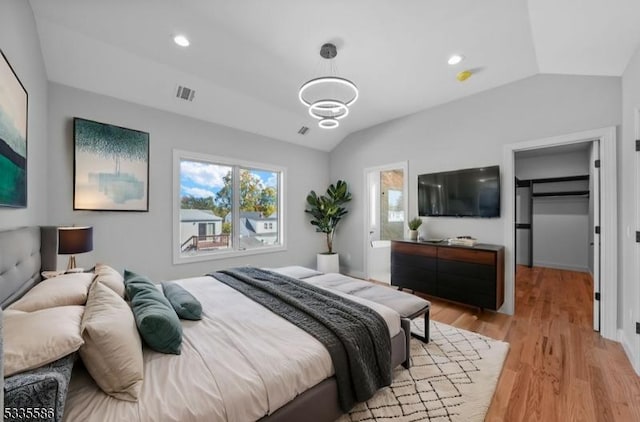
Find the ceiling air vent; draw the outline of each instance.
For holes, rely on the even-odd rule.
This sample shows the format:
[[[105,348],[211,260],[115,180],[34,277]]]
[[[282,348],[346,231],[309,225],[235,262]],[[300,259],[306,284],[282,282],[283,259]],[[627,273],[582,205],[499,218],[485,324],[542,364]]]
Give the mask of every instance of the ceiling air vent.
[[[189,88],[184,86],[179,86],[177,87],[176,96],[177,98],[188,101],[193,101],[195,94],[195,90]]]
[[[305,126],[303,126],[299,129],[298,134],[305,135],[309,130],[309,128]]]

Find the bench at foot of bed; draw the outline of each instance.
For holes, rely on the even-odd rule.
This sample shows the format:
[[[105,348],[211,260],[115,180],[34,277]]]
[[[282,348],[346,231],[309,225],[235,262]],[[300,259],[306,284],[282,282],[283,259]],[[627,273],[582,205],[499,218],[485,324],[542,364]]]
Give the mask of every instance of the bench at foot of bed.
[[[425,331],[424,336],[413,333],[411,334],[425,343],[429,343],[429,326],[430,302],[413,294],[401,291],[389,286],[382,285],[336,273],[322,273],[303,267],[293,266],[273,269],[275,271],[326,288],[338,290],[338,291],[384,305],[396,311],[402,318],[411,319],[424,315]]]

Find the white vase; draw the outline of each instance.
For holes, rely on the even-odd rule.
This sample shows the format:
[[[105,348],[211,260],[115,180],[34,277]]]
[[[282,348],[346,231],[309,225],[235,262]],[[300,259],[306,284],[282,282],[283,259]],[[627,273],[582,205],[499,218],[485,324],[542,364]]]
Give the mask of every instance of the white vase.
[[[410,240],[415,241],[419,240],[418,239],[418,230],[409,230],[410,238]]]
[[[339,273],[339,253],[328,254],[324,254],[320,253],[317,256],[317,271],[324,273]]]

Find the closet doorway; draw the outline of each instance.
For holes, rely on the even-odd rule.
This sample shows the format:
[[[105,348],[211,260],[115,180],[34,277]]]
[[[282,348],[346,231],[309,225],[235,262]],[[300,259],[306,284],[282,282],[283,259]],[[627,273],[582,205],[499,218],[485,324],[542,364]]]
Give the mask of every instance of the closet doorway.
[[[592,308],[593,330],[600,330],[600,259],[600,203],[599,140],[520,151],[514,154],[515,192],[516,265],[532,268],[554,269],[563,271],[546,271],[547,276],[552,274],[556,276],[560,285],[554,286],[554,295],[562,295],[574,312],[588,318]],[[573,281],[577,276],[589,283]],[[566,282],[562,277],[573,279]],[[516,277],[516,290],[519,283]]]
[[[617,341],[618,287],[618,271],[617,218],[618,214],[617,199],[617,155],[616,126],[601,128],[504,145],[503,177],[502,182],[504,186],[504,243],[506,247],[505,262],[505,303],[502,310],[506,313],[513,314],[516,306],[515,276],[516,262],[516,231],[521,230],[516,228],[516,217],[515,213],[516,195],[515,154],[523,151],[597,141],[598,156],[601,163],[598,171],[600,186],[599,202],[600,220],[600,232],[596,235],[594,227],[594,246],[599,245],[600,252],[599,269],[596,268],[598,261],[594,261],[594,274],[598,274],[600,279],[599,286],[600,290],[599,313],[600,334],[605,338]]]

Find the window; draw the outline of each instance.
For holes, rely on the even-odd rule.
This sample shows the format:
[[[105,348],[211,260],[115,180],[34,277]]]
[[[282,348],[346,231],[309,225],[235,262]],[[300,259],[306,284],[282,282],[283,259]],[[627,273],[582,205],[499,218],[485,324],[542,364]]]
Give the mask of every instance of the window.
[[[404,215],[402,194],[402,190],[397,190],[389,189],[387,193],[388,205],[387,203],[388,211],[388,223],[396,222],[404,223]]]
[[[283,222],[284,193],[283,189],[284,169],[266,164],[252,163],[220,157],[174,150],[174,263],[182,263],[248,254],[270,252],[284,249]]]

